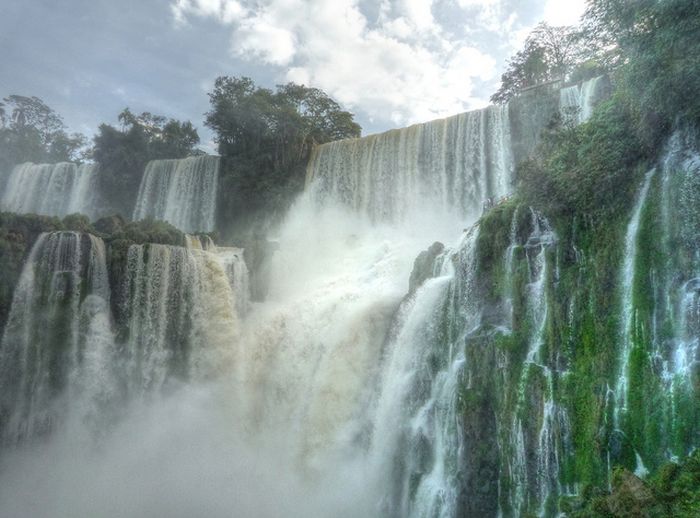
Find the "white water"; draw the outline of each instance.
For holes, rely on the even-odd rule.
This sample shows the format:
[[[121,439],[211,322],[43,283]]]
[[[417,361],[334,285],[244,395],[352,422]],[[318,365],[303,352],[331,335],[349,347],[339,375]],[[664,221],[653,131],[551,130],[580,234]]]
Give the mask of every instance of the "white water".
[[[10,174],[0,201],[0,210],[22,213],[33,213],[61,217],[74,213],[81,213],[93,218],[97,209],[96,193],[97,189],[97,166],[93,164],[83,164],[79,166],[71,163],[43,164],[26,163],[15,166]]]
[[[569,420],[565,409],[555,402],[554,377],[547,358],[542,356],[542,349],[545,344],[545,332],[549,314],[549,296],[546,289],[551,280],[550,261],[546,254],[558,240],[547,219],[530,208],[531,232],[524,244],[518,243],[515,229],[517,210],[511,225],[511,242],[505,257],[506,271],[513,275],[513,255],[516,248],[523,246],[528,272],[528,283],[526,287],[526,314],[528,324],[532,330],[528,339],[528,349],[521,373],[518,405],[521,410],[516,413],[508,433],[509,443],[502,445],[502,451],[512,453],[508,462],[511,486],[508,499],[513,513],[517,515],[523,513],[529,499],[541,504],[539,515],[544,517],[545,511],[544,506],[550,496],[556,496],[562,491],[559,486],[560,454],[569,433]],[[525,425],[539,422],[536,442],[527,443],[525,435]],[[532,378],[538,376],[544,378],[544,386],[539,394],[533,388]],[[531,414],[534,410],[540,417],[539,421]]]
[[[359,139],[344,140],[320,146],[314,155],[309,169],[311,178],[316,179],[317,194],[321,200],[338,200],[376,220],[400,221],[416,217],[417,209],[425,210],[436,209],[443,213],[456,213],[460,219],[478,217],[487,198],[499,198],[511,192],[513,167],[507,106],[494,106],[484,109]]]
[[[603,83],[603,76],[600,76],[560,90],[560,111],[565,118],[573,117],[573,121],[580,124],[587,121],[591,116],[596,105],[601,99],[600,88]]]
[[[689,382],[694,367],[700,360],[700,269],[700,249],[697,243],[696,225],[699,218],[696,199],[700,175],[700,156],[691,141],[693,135],[683,131],[677,131],[672,137],[667,147],[663,163],[662,192],[662,214],[665,237],[665,249],[670,257],[671,253],[669,240],[675,235],[689,245],[693,252],[686,276],[678,286],[676,279],[666,279],[663,288],[672,321],[677,322],[673,347],[666,363],[666,377],[674,384],[680,384],[685,388],[693,386]],[[678,199],[670,193],[672,181],[677,185],[675,192],[679,193]]]
[[[615,392],[614,426],[619,429],[621,415],[627,411],[627,399],[629,379],[628,375],[630,355],[634,346],[633,341],[633,332],[635,323],[633,293],[636,268],[638,233],[641,215],[646,201],[652,179],[655,173],[655,169],[651,169],[646,175],[644,183],[638,195],[626,233],[621,277],[621,304],[622,308],[620,323],[621,327],[620,334],[621,346],[619,358],[620,362],[618,381]]]
[[[235,300],[222,260],[214,253],[171,246],[152,245],[133,245],[128,249],[127,268],[124,282],[128,303],[129,335],[124,348],[124,357],[128,389],[136,394],[150,393],[159,388],[172,377],[182,380],[201,380],[230,369],[234,352],[232,348],[240,329],[234,304]]]
[[[107,397],[111,378],[109,362],[113,346],[108,305],[110,293],[107,277],[105,248],[102,240],[93,236],[72,232],[57,232],[40,235],[25,265],[13,298],[12,307],[0,346],[0,411],[4,416],[0,433],[1,443],[11,443],[50,431],[69,410],[76,413],[80,419],[94,418],[103,399]]]
[[[79,448],[70,434],[55,434],[45,448],[11,455],[1,461],[12,468],[12,478],[0,476],[0,506],[19,516],[283,516],[453,516],[457,511],[460,444],[456,392],[465,361],[462,347],[443,352],[444,343],[460,343],[458,335],[445,342],[438,340],[439,302],[447,297],[464,334],[478,323],[481,312],[474,291],[474,257],[477,229],[463,234],[481,211],[486,198],[508,194],[512,170],[506,108],[495,108],[373,137],[322,146],[311,165],[307,192],[298,200],[276,236],[280,249],[270,261],[270,293],[263,304],[238,303],[234,291],[245,284],[235,272],[243,272],[238,250],[213,249],[199,238],[188,238],[188,248],[136,244],[129,249],[124,286],[128,328],[118,369],[127,374],[120,387],[133,398],[119,422],[101,437],[95,448]],[[437,239],[455,247],[440,260],[442,267],[403,305],[414,257]],[[152,164],[145,178],[136,215],[150,192],[169,207],[170,188],[156,187],[155,170],[177,170],[176,165]],[[23,481],[37,489],[30,495],[21,490]]]
[[[199,156],[176,160],[156,160],[148,163],[141,183],[133,216],[134,221],[148,218],[167,221],[184,232],[208,232],[214,230],[219,169],[219,158],[214,156]]]

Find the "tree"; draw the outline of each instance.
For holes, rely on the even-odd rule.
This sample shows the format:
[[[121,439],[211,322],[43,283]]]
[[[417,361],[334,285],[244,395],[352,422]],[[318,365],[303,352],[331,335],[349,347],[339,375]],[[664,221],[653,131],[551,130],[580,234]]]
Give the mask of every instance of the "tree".
[[[342,110],[339,104],[321,90],[291,83],[277,86],[275,90],[259,87],[248,77],[217,77],[213,91],[209,94],[211,106],[204,123],[215,132],[219,151],[226,163],[222,179],[220,217],[226,224],[219,227],[245,226],[263,215],[279,215],[285,210],[293,198],[303,187],[306,165],[314,145],[340,139],[360,136],[361,129],[349,112]]]
[[[519,51],[509,62],[506,72],[502,75],[501,86],[497,92],[492,95],[491,101],[497,103],[505,103],[525,88],[557,79],[564,79],[573,69],[578,64],[586,59],[586,53],[582,44],[581,33],[577,28],[569,26],[551,26],[545,23],[540,23],[527,38],[523,50]]]
[[[599,46],[605,46],[616,69],[618,88],[639,119],[638,130],[648,145],[659,145],[667,132],[677,121],[700,122],[700,15],[700,0],[590,0],[584,19],[588,41],[597,41]]]
[[[119,128],[106,124],[101,124],[95,137],[92,155],[94,159],[100,166],[100,184],[102,192],[109,193],[109,198],[115,206],[111,209],[130,217],[135,202],[143,173],[147,163],[152,160],[169,158],[176,159],[201,153],[196,147],[199,142],[198,132],[189,121],[183,122],[146,112],[136,115],[126,108],[118,116]]]
[[[10,95],[0,102],[0,167],[5,169],[22,162],[53,162],[78,160],[87,140],[84,136],[78,133],[68,134],[62,118],[39,98],[16,95]]]

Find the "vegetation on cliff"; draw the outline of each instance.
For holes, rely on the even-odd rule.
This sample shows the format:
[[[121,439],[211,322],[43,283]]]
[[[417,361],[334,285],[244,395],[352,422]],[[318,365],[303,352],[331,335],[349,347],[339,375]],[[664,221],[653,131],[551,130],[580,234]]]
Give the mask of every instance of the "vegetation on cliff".
[[[50,162],[75,161],[82,159],[81,150],[87,142],[86,136],[77,133],[69,134],[62,118],[39,98],[16,95],[10,95],[0,101],[0,172],[7,170],[17,164],[25,162]]]
[[[59,231],[74,231],[91,233],[104,239],[107,246],[110,278],[115,281],[121,278],[121,273],[124,269],[128,247],[133,244],[154,243],[185,246],[184,234],[167,223],[158,221],[146,220],[138,222],[128,223],[119,216],[103,218],[91,224],[88,218],[79,214],[70,215],[61,220],[57,218],[30,214],[24,215],[0,212],[0,278],[0,337],[9,313],[15,287],[32,247],[41,233]]]
[[[222,76],[217,79],[210,97],[211,108],[204,123],[216,133],[216,141],[224,163],[220,178],[219,201],[219,228],[225,229],[238,239],[250,229],[254,222],[264,225],[270,218],[277,219],[285,212],[296,195],[303,189],[307,162],[313,146],[334,140],[359,136],[361,129],[350,113],[341,109],[340,105],[321,90],[291,83],[279,85],[275,91],[257,86],[250,78]],[[223,236],[227,241],[232,236]]]
[[[147,163],[152,160],[182,158],[201,153],[198,149],[199,139],[197,131],[189,121],[184,122],[145,112],[137,116],[127,108],[118,115],[120,128],[104,123],[100,125],[98,132],[94,139],[94,146],[91,152],[93,158],[100,166],[100,190],[105,194],[104,198],[109,201],[111,211],[119,213],[125,217],[131,217],[141,180]]]
[[[561,510],[573,516],[691,516],[698,514],[697,454],[681,465],[665,463],[670,453],[683,459],[700,441],[700,405],[697,399],[697,372],[681,380],[662,373],[661,359],[678,339],[668,295],[688,289],[683,283],[694,276],[692,250],[697,250],[697,217],[683,200],[699,195],[693,176],[682,173],[682,164],[659,163],[673,133],[680,128],[698,127],[700,108],[697,75],[700,52],[700,4],[693,0],[634,2],[604,0],[591,2],[581,32],[598,55],[598,66],[608,70],[615,93],[598,107],[589,121],[579,125],[557,114],[543,133],[540,146],[530,158],[517,165],[517,199],[489,212],[480,223],[478,272],[491,313],[509,302],[513,311],[513,334],[476,333],[470,346],[482,350],[496,343],[505,356],[491,361],[505,367],[507,383],[500,385],[482,374],[470,372],[469,400],[482,402],[464,407],[466,421],[510,423],[519,405],[528,410],[523,439],[541,450],[539,430],[546,417],[538,400],[548,394],[557,406],[566,410],[571,436],[559,430],[557,482],[561,491],[579,493],[581,498],[528,502],[528,512],[550,516]],[[532,279],[517,264],[533,262],[527,250],[511,249],[508,228],[522,228],[514,214],[526,212],[530,206],[546,215],[557,231],[558,241],[547,257],[556,273],[547,283],[547,317],[543,326],[541,366],[522,364],[532,331],[524,305]],[[659,170],[652,178],[634,241],[636,252],[629,303],[635,316],[631,337],[628,376],[629,397],[619,422],[614,422],[612,392],[620,375],[623,317],[620,289],[626,235],[632,208],[646,174],[655,167]],[[644,482],[630,471],[652,470],[653,474]],[[513,487],[513,474],[506,472],[500,489]],[[513,455],[504,436],[500,453],[508,458]],[[504,267],[508,253],[516,265],[506,276]],[[514,514],[511,502],[503,500],[500,509]],[[484,418],[484,404],[496,417]],[[556,375],[546,384],[546,369]],[[536,496],[537,483],[528,489]]]

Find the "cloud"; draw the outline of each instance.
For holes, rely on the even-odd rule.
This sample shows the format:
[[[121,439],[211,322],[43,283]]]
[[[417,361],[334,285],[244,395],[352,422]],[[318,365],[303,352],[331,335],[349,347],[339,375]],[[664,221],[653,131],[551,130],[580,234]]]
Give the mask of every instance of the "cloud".
[[[565,3],[560,0],[549,0],[545,3],[544,12],[544,20],[553,25],[573,25],[579,22],[585,10],[586,4],[586,0],[567,0]]]
[[[449,115],[481,106],[490,92],[483,92],[483,84],[494,85],[500,72],[497,66],[521,44],[532,25],[524,25],[508,0],[381,0],[369,8],[358,0],[186,0],[173,0],[171,7],[175,21],[181,26],[196,18],[209,18],[231,28],[231,55],[235,57],[275,68],[278,80],[298,82],[323,89],[351,110],[363,112],[371,119],[397,126]],[[547,5],[549,16],[557,19],[566,11],[551,0]]]
[[[459,112],[481,103],[473,94],[474,80],[491,80],[496,74],[496,59],[467,41],[445,31],[433,15],[434,2],[429,0],[383,0],[374,19],[370,20],[362,10],[357,0],[264,0],[176,0],[171,6],[176,23],[184,24],[194,17],[212,18],[232,28],[231,51],[233,56],[279,67],[278,76],[281,80],[305,83],[325,90],[350,109],[363,111],[378,119],[401,125]]]

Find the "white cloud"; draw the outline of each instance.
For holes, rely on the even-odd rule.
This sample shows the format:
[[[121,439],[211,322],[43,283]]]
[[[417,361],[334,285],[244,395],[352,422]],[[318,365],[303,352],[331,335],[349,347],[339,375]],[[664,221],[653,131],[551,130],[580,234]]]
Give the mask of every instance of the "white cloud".
[[[520,41],[524,30],[515,12],[506,8],[503,0],[452,0],[451,11],[465,19],[465,24],[451,24],[449,30],[438,21],[437,8],[445,5],[445,0],[381,0],[372,20],[362,11],[359,0],[173,0],[171,8],[177,23],[183,24],[193,17],[213,18],[232,28],[231,51],[234,56],[275,67],[278,78],[321,88],[350,109],[363,111],[369,119],[402,125],[461,112],[484,104],[482,92],[474,92],[479,81],[494,82],[499,74],[495,55],[503,62],[503,52],[510,53]],[[482,42],[470,37],[467,21],[480,30],[500,35],[499,48],[489,48]],[[453,25],[462,28],[456,32]]]
[[[175,18],[181,22],[191,15],[213,17],[233,26],[232,51],[239,57],[259,59],[269,64],[288,67],[282,74],[285,80],[305,83],[324,89],[345,105],[399,125],[446,115],[467,109],[473,104],[472,93],[472,78],[490,79],[495,73],[495,60],[463,42],[448,40],[433,18],[430,1],[406,0],[383,5],[377,25],[371,27],[355,0],[337,0],[331,3],[323,0],[272,0],[239,7],[236,12],[246,14],[237,20],[224,17],[227,0],[178,0],[173,6]]]
[[[178,23],[184,23],[188,15],[217,17],[224,23],[231,23],[241,18],[245,15],[245,11],[238,0],[175,0],[171,6],[172,11]]]
[[[564,25],[573,25],[579,22],[585,10],[586,4],[586,0],[549,0],[545,3],[544,12],[544,20],[550,24],[555,26]]]

